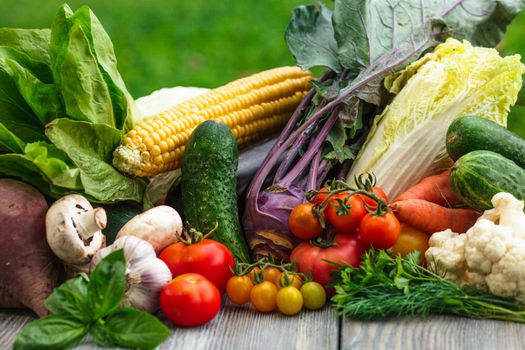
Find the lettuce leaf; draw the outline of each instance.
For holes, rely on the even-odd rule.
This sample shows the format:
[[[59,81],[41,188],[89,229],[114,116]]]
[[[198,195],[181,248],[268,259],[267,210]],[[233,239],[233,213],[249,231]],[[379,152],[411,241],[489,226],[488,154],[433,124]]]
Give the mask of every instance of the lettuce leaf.
[[[348,176],[349,181],[353,180],[354,176],[366,172],[372,172],[377,176],[379,183],[389,196],[393,198],[428,175],[450,165],[445,146],[445,136],[448,127],[453,120],[465,115],[475,115],[493,120],[504,126],[510,106],[514,104],[521,86],[521,77],[525,70],[519,55],[502,58],[495,49],[474,47],[467,41],[460,42],[454,39],[449,39],[433,51],[405,68],[385,79],[385,86],[391,93],[398,94],[377,119]]]
[[[79,121],[64,118],[55,120],[46,126],[46,135],[56,147],[68,155],[80,172],[80,177],[85,193],[90,196],[97,202],[109,203],[128,200],[141,202],[145,187],[145,183],[138,179],[129,178],[116,170],[111,164],[113,151],[120,143],[123,132],[106,125]]]

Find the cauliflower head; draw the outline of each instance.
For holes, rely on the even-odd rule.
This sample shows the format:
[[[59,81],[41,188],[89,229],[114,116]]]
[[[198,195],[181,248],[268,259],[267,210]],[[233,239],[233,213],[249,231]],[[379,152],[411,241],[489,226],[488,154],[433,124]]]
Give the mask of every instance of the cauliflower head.
[[[425,255],[430,268],[444,276],[448,280],[461,284],[473,285],[479,288],[487,288],[495,295],[515,298],[518,302],[525,303],[525,223],[524,202],[518,200],[509,193],[498,193],[492,199],[493,209],[485,211],[476,224],[464,234],[455,233],[450,230],[434,233],[429,241],[429,248]]]

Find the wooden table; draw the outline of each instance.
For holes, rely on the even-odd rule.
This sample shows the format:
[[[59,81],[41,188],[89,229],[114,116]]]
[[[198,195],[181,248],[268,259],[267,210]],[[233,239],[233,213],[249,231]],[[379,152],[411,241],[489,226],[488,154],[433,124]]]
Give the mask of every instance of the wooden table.
[[[239,307],[227,304],[212,322],[204,326],[190,329],[173,328],[173,334],[159,349],[190,350],[215,349],[235,350],[240,349],[258,350],[327,349],[370,349],[407,350],[411,349],[512,350],[525,349],[525,325],[496,321],[485,321],[451,317],[433,317],[426,319],[395,319],[378,322],[362,322],[343,320],[337,317],[335,311],[331,306],[319,311],[304,311],[294,317],[286,317],[277,313],[267,314],[258,313],[249,307]],[[27,311],[1,310],[0,315],[0,349],[10,349],[19,329],[33,318]],[[89,337],[77,349],[92,349],[97,347]]]

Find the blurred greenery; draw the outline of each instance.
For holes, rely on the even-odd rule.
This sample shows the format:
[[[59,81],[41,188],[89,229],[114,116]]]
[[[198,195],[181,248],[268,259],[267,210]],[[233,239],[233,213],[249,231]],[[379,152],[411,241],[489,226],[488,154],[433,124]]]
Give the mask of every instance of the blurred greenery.
[[[284,32],[293,8],[297,5],[312,2],[308,0],[225,0],[219,1],[199,0],[68,0],[69,5],[75,9],[84,4],[89,5],[99,18],[113,40],[120,70],[129,89],[134,97],[145,95],[159,88],[181,85],[186,86],[216,87],[244,75],[277,66],[294,64],[293,57],[289,54],[284,41]],[[37,28],[49,27],[58,8],[64,0],[0,0],[0,27],[14,27]],[[499,48],[505,55],[518,53],[525,57],[525,41],[522,36],[525,25],[525,12],[515,19]],[[517,106],[513,107],[509,119],[509,128],[525,138],[525,90],[523,90]]]
[[[281,65],[293,65],[294,61],[284,42],[284,32],[293,8],[299,4],[308,3],[310,0],[226,0],[220,1],[196,0],[69,0],[68,4],[74,9],[86,3],[93,10],[104,26],[114,43],[119,69],[133,97],[139,97],[160,88],[180,85],[187,86],[215,87],[247,74]],[[50,26],[56,12],[64,0],[0,0],[0,27],[45,28]]]

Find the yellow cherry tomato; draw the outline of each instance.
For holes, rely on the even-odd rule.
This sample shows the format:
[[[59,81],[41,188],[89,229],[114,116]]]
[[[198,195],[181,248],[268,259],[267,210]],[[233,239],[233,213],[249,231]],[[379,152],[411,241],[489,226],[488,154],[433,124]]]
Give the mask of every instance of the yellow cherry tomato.
[[[297,288],[293,286],[289,286],[283,288],[278,291],[276,299],[277,299],[277,306],[280,312],[285,315],[289,315],[289,316],[298,314],[301,310],[303,306],[303,296]]]
[[[263,281],[252,288],[250,295],[250,299],[252,304],[257,311],[264,312],[270,312],[274,310],[276,306],[276,302],[277,288],[273,283],[267,281]]]
[[[429,236],[424,232],[402,222],[401,226],[400,233],[396,242],[391,249],[392,253],[404,257],[410,253],[416,250],[420,252],[422,258],[424,258],[426,250],[428,249],[428,244]]]
[[[311,310],[316,310],[321,308],[325,305],[326,301],[326,294],[325,290],[322,285],[314,281],[304,283],[300,290],[303,296],[304,307]]]
[[[253,284],[249,276],[245,275],[246,276],[234,276],[229,279],[227,283],[226,290],[229,299],[235,304],[242,305],[250,301],[250,294],[253,287]]]
[[[279,276],[279,277],[276,284],[278,289],[280,289],[289,285],[293,286],[298,289],[301,288],[302,282],[303,282],[301,277],[295,274],[291,273],[282,272]]]

